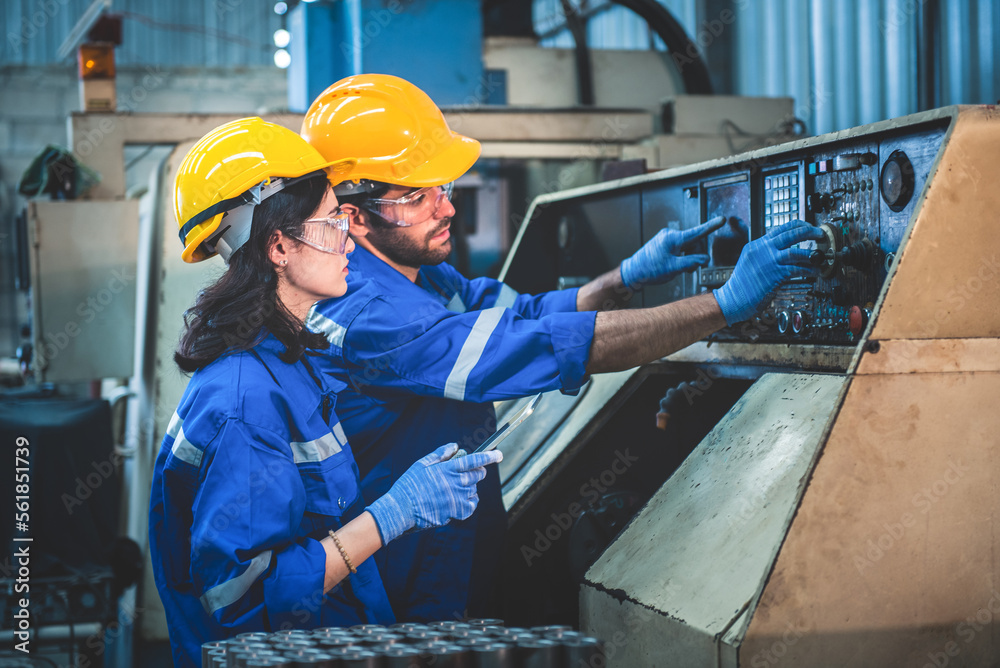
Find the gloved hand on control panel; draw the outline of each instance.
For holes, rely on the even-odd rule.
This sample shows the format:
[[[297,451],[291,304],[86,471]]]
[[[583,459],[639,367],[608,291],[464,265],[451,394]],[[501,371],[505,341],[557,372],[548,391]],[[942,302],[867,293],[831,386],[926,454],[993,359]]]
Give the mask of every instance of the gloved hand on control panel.
[[[423,529],[446,524],[452,519],[465,519],[472,515],[478,505],[477,483],[486,476],[485,466],[500,462],[503,455],[497,450],[454,458],[459,445],[452,443],[440,447],[416,462],[393,484],[389,491],[366,508],[374,518],[384,545],[411,529]]]
[[[621,262],[621,276],[626,286],[635,290],[641,289],[644,285],[664,283],[678,275],[708,264],[709,256],[705,254],[681,255],[684,247],[702,239],[721,227],[725,221],[724,217],[718,216],[703,224],[687,230],[662,229],[633,255]]]
[[[792,278],[818,275],[818,269],[809,262],[810,251],[794,247],[804,241],[821,239],[824,235],[818,228],[802,221],[797,220],[780,226],[771,228],[766,235],[747,244],[743,249],[732,275],[725,284],[713,292],[729,325],[747,320],[757,312],[771,296],[772,292],[782,283]]]

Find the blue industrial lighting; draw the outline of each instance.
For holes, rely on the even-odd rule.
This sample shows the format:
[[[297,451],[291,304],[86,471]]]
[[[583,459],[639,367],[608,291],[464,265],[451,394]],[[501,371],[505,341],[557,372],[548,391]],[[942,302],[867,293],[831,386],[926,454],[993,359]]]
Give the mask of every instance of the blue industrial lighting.
[[[276,47],[283,49],[289,45],[290,41],[290,33],[284,29],[277,29],[273,35],[273,40]]]
[[[282,48],[275,51],[274,56],[274,62],[277,67],[284,69],[288,68],[291,63],[291,57],[288,51]]]
[[[284,15],[288,10],[288,6],[286,2],[277,2],[274,6],[274,12],[279,15]]]

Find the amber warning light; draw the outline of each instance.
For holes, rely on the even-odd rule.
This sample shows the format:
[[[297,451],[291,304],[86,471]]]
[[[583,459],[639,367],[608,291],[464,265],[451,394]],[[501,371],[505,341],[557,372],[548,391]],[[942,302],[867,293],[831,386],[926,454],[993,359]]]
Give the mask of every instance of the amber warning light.
[[[115,79],[114,43],[88,43],[80,46],[78,52],[79,76],[81,80]]]

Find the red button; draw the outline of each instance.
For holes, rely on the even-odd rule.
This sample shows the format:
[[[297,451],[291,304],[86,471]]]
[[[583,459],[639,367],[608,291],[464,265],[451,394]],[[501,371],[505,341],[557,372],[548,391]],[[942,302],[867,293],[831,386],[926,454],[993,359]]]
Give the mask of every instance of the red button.
[[[850,331],[856,336],[860,336],[866,326],[868,319],[867,313],[857,305],[851,307],[848,320]]]

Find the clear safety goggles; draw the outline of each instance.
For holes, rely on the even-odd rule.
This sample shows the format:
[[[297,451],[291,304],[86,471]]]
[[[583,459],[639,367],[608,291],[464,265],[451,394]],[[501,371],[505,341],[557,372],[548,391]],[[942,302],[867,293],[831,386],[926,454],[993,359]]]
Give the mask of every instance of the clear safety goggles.
[[[350,213],[339,209],[333,217],[309,219],[303,223],[300,233],[292,236],[303,243],[321,251],[341,255],[345,255],[350,226]]]
[[[446,198],[450,201],[454,186],[454,181],[443,185],[421,188],[395,199],[369,198],[361,206],[387,221],[398,226],[409,226],[418,225],[431,219]]]

